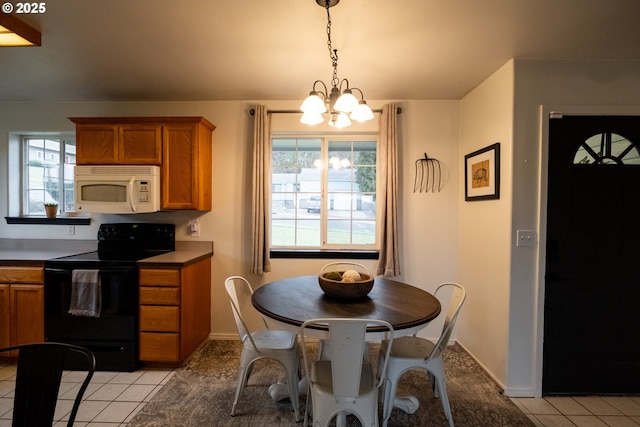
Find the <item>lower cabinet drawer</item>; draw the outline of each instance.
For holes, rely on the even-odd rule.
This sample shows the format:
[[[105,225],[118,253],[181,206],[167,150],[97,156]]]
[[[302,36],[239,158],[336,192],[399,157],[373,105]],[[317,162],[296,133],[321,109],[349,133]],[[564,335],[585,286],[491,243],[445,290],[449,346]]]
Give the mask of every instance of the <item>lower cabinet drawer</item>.
[[[180,270],[162,269],[141,269],[139,277],[140,285],[145,286],[179,286],[180,282]]]
[[[176,306],[140,306],[140,330],[143,331],[166,332],[179,332],[179,308]]]
[[[167,305],[179,305],[179,288],[175,287],[140,287],[140,304]]]
[[[175,362],[179,361],[179,338],[177,333],[165,333],[143,332],[140,335],[140,339],[139,356],[141,361],[168,362]]]
[[[44,269],[41,267],[0,267],[0,282],[9,283],[43,283],[44,277]]]

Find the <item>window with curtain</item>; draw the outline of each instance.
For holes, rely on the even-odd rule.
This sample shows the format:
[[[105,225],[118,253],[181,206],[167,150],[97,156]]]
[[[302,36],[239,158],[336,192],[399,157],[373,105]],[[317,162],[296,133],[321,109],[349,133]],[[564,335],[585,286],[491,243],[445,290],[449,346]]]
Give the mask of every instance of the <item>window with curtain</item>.
[[[271,185],[271,249],[365,249],[370,250],[379,248],[377,196],[377,139],[369,135],[344,137],[332,135],[321,135],[312,137],[272,136]]]
[[[58,203],[60,212],[72,211],[74,207],[74,168],[76,159],[75,140],[53,136],[47,137],[26,135],[22,137],[23,176],[22,183],[22,211],[23,215],[45,215],[44,203],[53,202]]]

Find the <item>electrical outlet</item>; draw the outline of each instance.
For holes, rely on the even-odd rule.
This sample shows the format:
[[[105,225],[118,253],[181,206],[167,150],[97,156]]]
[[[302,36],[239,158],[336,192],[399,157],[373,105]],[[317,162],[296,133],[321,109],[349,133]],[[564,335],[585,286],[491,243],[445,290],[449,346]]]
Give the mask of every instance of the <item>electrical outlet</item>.
[[[75,225],[68,225],[67,235],[75,235]]]
[[[199,221],[196,219],[188,222],[188,232],[189,236],[194,237],[200,237],[200,228]]]
[[[517,241],[516,245],[519,247],[530,247],[535,246],[536,242],[536,232],[532,230],[517,230]]]

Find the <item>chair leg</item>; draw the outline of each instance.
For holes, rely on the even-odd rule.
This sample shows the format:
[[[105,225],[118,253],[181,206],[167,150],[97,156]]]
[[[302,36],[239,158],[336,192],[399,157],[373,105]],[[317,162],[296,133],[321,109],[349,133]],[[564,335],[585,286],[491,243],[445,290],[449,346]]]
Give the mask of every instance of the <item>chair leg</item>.
[[[237,405],[241,394],[247,381],[246,370],[242,368],[241,369],[239,373],[238,382],[237,386],[234,400],[231,411],[231,416],[235,416],[236,410]]]
[[[311,413],[311,394],[309,388],[307,388],[305,406],[304,427],[308,427],[309,425],[309,417]],[[310,422],[313,422],[312,418]]]
[[[299,396],[299,391],[298,387],[299,379],[298,370],[294,369],[287,372],[287,383],[290,401],[294,411],[295,422],[300,422]]]
[[[358,415],[362,426],[377,427],[379,424],[378,416],[377,405],[373,405],[375,406],[369,408],[366,412],[361,410]]]
[[[244,354],[242,354],[240,364],[238,378],[238,383],[234,400],[231,411],[231,416],[235,416],[237,404],[244,388],[246,385],[253,365],[253,361],[248,357]]]
[[[244,385],[245,386],[247,385],[250,375],[251,377],[253,367],[253,363],[251,363],[246,369],[246,371]]]
[[[383,396],[383,414],[382,427],[386,427],[390,418],[393,408],[393,404],[395,397],[399,378],[393,373],[387,372],[387,378],[384,383]]]
[[[449,424],[449,427],[454,427],[454,423],[447,394],[445,382],[444,373],[440,374],[434,374],[435,382],[439,395],[444,412]]]
[[[322,411],[319,410],[316,400],[311,400],[312,408],[312,421],[313,427],[327,427],[332,416],[327,417],[325,413],[325,417],[322,417]],[[339,414],[335,416],[339,418]],[[338,421],[338,418],[335,419]]]

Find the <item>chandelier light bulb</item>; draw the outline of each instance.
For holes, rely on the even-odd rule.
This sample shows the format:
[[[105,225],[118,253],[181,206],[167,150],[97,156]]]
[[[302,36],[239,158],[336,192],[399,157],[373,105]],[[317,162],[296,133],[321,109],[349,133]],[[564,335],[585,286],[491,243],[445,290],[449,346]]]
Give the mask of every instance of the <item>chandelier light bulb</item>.
[[[366,103],[366,101],[362,100],[359,103],[357,108],[351,113],[350,118],[359,122],[362,122],[370,120],[374,118],[374,114],[370,107]]]
[[[351,125],[351,122],[348,116],[344,113],[340,112],[341,113],[333,112],[335,113],[331,113],[331,118],[329,122],[329,125],[336,128],[342,128],[347,127]]]
[[[311,91],[309,95],[303,102],[300,108],[304,113],[310,113],[321,114],[327,111],[326,106],[324,100],[317,91]]]
[[[350,89],[345,89],[336,102],[334,108],[338,111],[346,113],[349,113],[355,110],[358,106],[358,101],[352,93]]]
[[[321,113],[311,112],[304,112],[300,120],[301,123],[308,125],[315,125],[323,122],[324,120]]]

